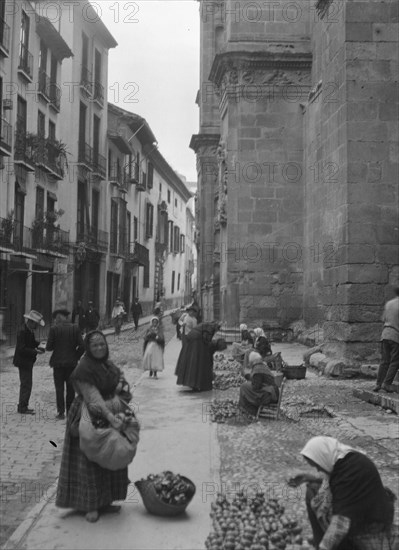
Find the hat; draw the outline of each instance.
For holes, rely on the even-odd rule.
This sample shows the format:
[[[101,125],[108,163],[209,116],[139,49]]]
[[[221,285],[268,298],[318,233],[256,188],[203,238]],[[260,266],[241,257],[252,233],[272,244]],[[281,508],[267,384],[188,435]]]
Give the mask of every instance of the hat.
[[[63,308],[62,308],[55,310],[52,314],[52,318],[55,319],[58,314],[59,314],[66,317],[70,315],[70,313],[67,309]]]
[[[40,325],[41,326],[45,326],[45,323],[43,319],[43,315],[38,312],[34,310],[31,310],[28,314],[24,314],[23,317],[26,319],[28,319]]]

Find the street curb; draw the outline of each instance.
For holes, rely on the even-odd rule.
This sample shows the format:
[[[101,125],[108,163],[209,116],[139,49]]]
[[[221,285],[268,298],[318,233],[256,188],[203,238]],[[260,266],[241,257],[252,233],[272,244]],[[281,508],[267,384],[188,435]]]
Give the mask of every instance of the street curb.
[[[30,510],[26,518],[12,534],[6,542],[1,548],[1,550],[23,550],[23,542],[26,538],[39,519],[43,510],[56,494],[58,481],[58,476],[54,483],[48,490],[45,498],[44,498]],[[47,495],[50,491],[50,496]]]

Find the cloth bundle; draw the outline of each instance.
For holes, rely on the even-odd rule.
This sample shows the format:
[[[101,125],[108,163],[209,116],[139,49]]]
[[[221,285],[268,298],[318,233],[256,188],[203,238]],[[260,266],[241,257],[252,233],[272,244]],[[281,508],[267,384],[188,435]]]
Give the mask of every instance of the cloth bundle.
[[[117,396],[106,402],[108,408],[118,417],[123,421],[122,427],[118,430],[111,426],[103,427],[96,427],[93,423],[86,405],[83,402],[79,427],[80,449],[90,461],[94,462],[105,469],[114,471],[122,469],[128,466],[132,461],[136,454],[139,437],[139,433],[140,427],[135,417],[133,412],[126,403]]]

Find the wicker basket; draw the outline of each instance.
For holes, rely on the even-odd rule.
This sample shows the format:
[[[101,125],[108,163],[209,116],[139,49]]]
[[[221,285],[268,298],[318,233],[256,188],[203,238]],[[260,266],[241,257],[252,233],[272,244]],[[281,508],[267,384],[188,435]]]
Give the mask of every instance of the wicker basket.
[[[135,485],[140,493],[145,507],[149,513],[159,516],[170,517],[180,515],[184,512],[194,496],[196,488],[193,482],[184,476],[180,476],[184,481],[190,485],[192,489],[192,493],[185,504],[179,505],[174,505],[163,502],[157,494],[152,481],[142,480],[135,482]]]
[[[282,371],[287,379],[304,379],[306,376],[307,367],[304,365],[285,365],[282,370]]]

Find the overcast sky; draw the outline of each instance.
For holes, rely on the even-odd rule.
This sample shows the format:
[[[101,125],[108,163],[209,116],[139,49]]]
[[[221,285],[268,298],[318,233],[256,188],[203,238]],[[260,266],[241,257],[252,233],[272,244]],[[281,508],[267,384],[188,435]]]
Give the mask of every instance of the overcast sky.
[[[199,3],[194,0],[141,0],[133,2],[126,0],[113,1],[103,0],[90,2],[101,7],[101,17],[118,44],[117,48],[109,50],[108,99],[120,107],[143,116],[149,124],[158,141],[160,151],[173,168],[186,177],[188,181],[196,181],[195,153],[189,148],[191,135],[198,132],[199,112],[195,100],[199,84]]]

